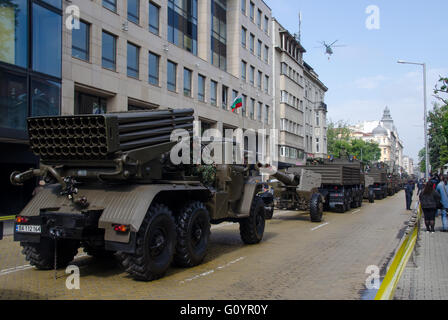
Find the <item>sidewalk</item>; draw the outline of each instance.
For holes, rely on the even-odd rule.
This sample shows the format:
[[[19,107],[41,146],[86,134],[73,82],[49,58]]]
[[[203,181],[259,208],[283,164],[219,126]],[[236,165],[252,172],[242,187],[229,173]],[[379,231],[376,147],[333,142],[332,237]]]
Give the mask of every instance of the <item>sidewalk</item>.
[[[441,220],[440,216],[436,218],[436,232],[433,234],[427,232],[422,218],[420,232],[415,249],[403,273],[396,290],[394,300],[448,300],[448,233],[441,232]]]

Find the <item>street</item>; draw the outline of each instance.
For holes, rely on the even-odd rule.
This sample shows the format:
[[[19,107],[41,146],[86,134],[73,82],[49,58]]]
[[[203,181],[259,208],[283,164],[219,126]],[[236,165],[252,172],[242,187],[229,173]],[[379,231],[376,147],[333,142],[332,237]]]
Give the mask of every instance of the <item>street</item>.
[[[211,244],[204,263],[191,269],[170,268],[165,277],[154,282],[138,282],[129,277],[114,260],[99,260],[86,256],[81,249],[73,264],[80,267],[80,289],[67,290],[66,285],[67,274],[62,270],[57,270],[57,280],[54,279],[54,271],[37,271],[25,261],[18,243],[12,241],[12,236],[7,236],[0,244],[0,299],[250,299],[361,299],[367,277],[366,268],[372,264],[384,269],[397,247],[409,217],[408,211],[404,210],[404,191],[371,205],[365,201],[362,208],[352,210],[344,214],[326,212],[322,224],[311,224],[307,214],[287,211],[276,211],[273,219],[267,222],[265,235],[261,244],[252,246],[242,245],[237,224],[225,223],[212,227]]]

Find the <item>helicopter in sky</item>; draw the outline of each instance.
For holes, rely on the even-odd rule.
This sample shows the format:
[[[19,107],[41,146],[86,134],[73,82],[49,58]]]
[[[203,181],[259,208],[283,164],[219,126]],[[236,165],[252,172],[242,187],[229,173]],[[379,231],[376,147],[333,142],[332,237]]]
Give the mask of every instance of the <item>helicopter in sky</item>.
[[[328,56],[328,60],[330,60],[330,57],[334,54],[334,50],[333,49],[337,47],[347,47],[344,45],[334,45],[340,40],[337,40],[330,44],[328,44],[324,41],[320,42],[321,44],[321,46],[315,48],[321,48],[321,47],[325,48],[325,54],[329,55]]]

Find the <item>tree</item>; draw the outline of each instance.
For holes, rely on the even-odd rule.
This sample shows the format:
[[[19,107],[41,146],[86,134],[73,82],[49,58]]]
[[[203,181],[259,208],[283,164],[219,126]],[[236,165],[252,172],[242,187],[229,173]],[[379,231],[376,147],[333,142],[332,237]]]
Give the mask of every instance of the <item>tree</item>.
[[[434,96],[439,100],[443,102],[444,106],[448,105],[448,99],[441,96],[443,95],[447,95],[448,93],[448,78],[440,76],[439,83],[441,84],[436,84],[434,91]]]
[[[425,148],[424,148],[420,150],[418,155],[419,157],[419,164],[420,172],[426,172],[426,155]]]
[[[376,142],[367,142],[361,139],[353,139],[351,136],[351,131],[348,124],[341,121],[337,123],[329,122],[327,131],[328,153],[337,158],[346,156],[347,154],[355,156],[359,159],[361,159],[366,163],[379,160],[381,156],[381,150]]]

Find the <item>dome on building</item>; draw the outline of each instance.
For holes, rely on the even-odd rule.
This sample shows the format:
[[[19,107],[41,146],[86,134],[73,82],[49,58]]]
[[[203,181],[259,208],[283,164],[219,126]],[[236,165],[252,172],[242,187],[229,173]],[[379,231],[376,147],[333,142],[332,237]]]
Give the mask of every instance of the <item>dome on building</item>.
[[[379,124],[378,127],[375,128],[372,132],[373,135],[387,135],[388,133],[386,129]]]

